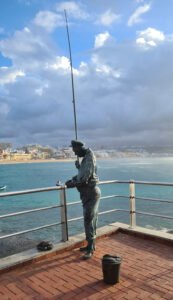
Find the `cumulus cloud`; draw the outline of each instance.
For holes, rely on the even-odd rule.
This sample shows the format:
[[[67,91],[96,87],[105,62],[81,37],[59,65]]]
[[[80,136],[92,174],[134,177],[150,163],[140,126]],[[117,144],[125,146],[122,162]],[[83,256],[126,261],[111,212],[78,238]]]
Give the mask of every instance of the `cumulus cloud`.
[[[109,26],[114,23],[118,21],[119,20],[121,16],[117,14],[113,13],[110,9],[108,10],[101,15],[99,17],[96,22],[96,24],[101,24],[105,26]]]
[[[128,26],[131,26],[142,21],[141,16],[142,15],[150,10],[151,6],[150,4],[144,4],[143,6],[139,6],[135,11],[130,17],[128,21]]]
[[[111,37],[109,33],[110,32],[103,32],[105,33],[101,33],[97,35],[96,35],[95,39],[95,43],[94,47],[97,48],[104,46],[110,39],[111,41]]]
[[[68,58],[64,56],[60,57],[59,55],[58,58],[57,56],[53,64],[49,64],[45,67],[47,68],[58,69],[65,70],[69,70],[70,66],[70,62]]]
[[[25,76],[25,73],[21,70],[17,70],[7,67],[0,67],[0,85],[5,85],[3,84],[11,83],[16,81],[17,77],[21,77]]]
[[[64,12],[65,9],[69,15],[75,19],[79,19],[84,20],[88,18],[89,16],[85,9],[85,7],[81,4],[71,1],[65,1],[58,4],[57,3],[56,10],[59,12]]]
[[[154,47],[156,46],[165,40],[165,36],[164,33],[154,28],[150,28],[150,27],[145,30],[141,31],[138,32],[138,38],[136,40],[137,45],[138,45],[146,49],[151,48],[149,47]]]
[[[36,16],[33,22],[34,22],[34,24],[45,29],[46,31],[51,32],[57,27],[65,25],[64,24],[64,20],[62,16],[62,15],[57,14],[50,11],[40,11]]]
[[[89,53],[87,61],[83,58],[74,68],[74,80],[79,138],[85,140],[91,145],[105,145],[109,146],[132,145],[169,142],[173,140],[173,125],[172,121],[173,107],[172,97],[173,93],[172,83],[173,71],[172,49],[173,41],[171,37],[154,28],[149,27],[137,33],[136,45],[133,40],[128,42],[117,42],[108,31],[95,35],[93,46]],[[11,66],[0,69],[0,127],[0,140],[13,142],[14,144],[33,143],[49,144],[54,146],[67,145],[74,136],[74,123],[69,59],[55,47],[46,31],[38,30],[38,25],[33,23],[31,27],[27,27],[0,41],[0,50],[3,55],[11,60]],[[137,39],[143,39],[144,43],[151,47],[153,51],[141,51],[141,42]],[[157,45],[153,48],[152,43]]]
[[[51,50],[52,46],[46,34],[41,34],[30,29],[26,27],[20,31],[16,31],[12,37],[4,39],[0,41],[0,50],[3,56],[11,59],[14,66],[20,66],[21,69],[26,70],[32,70],[36,68],[42,68],[47,62],[52,60],[54,56],[53,50]]]

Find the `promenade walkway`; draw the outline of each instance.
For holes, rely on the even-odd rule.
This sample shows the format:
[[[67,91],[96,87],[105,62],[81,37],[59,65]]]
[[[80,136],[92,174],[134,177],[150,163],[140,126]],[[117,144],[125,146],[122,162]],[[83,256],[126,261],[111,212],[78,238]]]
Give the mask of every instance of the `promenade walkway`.
[[[74,299],[78,300],[83,299],[94,300],[99,299],[112,300],[110,299],[134,300],[164,300],[173,299],[173,246],[165,244],[120,232],[108,236],[97,240],[97,248],[94,257],[87,261],[81,259],[82,254],[76,249],[68,250],[53,256],[22,267],[18,267],[13,270],[0,274],[0,300],[8,299],[10,300],[25,299],[63,299],[61,300]],[[107,253],[121,256],[123,260],[121,268],[121,282],[115,285],[108,285],[103,282],[101,263],[102,256]]]

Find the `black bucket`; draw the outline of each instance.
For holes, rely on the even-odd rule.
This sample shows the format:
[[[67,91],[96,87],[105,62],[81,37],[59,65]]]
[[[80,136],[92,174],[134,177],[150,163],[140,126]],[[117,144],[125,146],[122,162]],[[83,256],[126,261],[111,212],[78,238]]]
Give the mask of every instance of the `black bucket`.
[[[121,261],[122,261],[121,257],[109,255],[110,254],[105,254],[102,259],[102,263],[103,279],[105,283],[110,284],[115,284],[119,282],[120,280],[120,269]]]

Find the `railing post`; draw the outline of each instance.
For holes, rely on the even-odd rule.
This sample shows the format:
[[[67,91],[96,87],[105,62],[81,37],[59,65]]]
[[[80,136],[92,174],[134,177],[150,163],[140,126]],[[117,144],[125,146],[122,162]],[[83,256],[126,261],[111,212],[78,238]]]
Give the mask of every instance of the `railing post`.
[[[66,192],[64,187],[60,192],[60,196],[61,210],[61,227],[62,237],[62,241],[64,242],[68,240],[68,228],[67,217],[67,213],[66,196]]]
[[[135,197],[135,184],[133,180],[130,180],[130,188],[129,186],[130,190],[130,227],[132,228],[136,226],[136,212]]]

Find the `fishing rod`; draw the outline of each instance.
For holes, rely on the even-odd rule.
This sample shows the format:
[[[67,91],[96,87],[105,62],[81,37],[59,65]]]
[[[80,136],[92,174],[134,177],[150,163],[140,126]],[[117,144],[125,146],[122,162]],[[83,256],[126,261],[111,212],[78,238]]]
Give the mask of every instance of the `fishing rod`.
[[[68,23],[66,10],[64,10],[65,19],[66,25],[67,36],[69,52],[70,67],[71,73],[71,77],[72,93],[72,101],[73,105],[74,119],[75,134],[75,138],[77,141],[78,137],[77,126],[76,109],[75,95],[74,86],[73,68],[72,58],[71,49],[70,36],[69,34]]]

